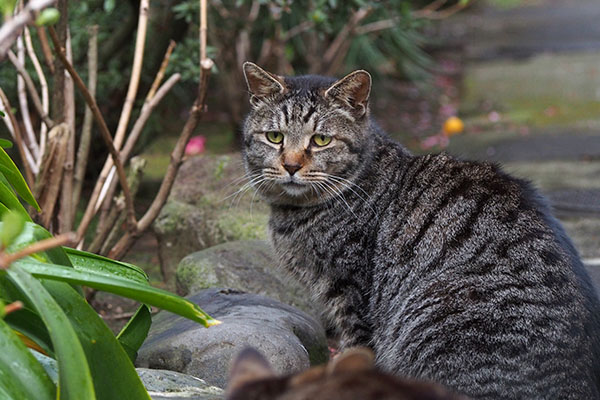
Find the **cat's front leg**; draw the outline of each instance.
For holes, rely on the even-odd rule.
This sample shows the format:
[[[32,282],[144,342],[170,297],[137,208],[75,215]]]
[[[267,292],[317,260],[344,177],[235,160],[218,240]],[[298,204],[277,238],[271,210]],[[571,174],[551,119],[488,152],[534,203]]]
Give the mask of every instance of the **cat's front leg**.
[[[368,318],[367,309],[358,292],[349,287],[343,291],[347,293],[342,293],[338,296],[329,298],[326,302],[335,325],[340,336],[340,350],[359,346],[372,347],[372,327]]]

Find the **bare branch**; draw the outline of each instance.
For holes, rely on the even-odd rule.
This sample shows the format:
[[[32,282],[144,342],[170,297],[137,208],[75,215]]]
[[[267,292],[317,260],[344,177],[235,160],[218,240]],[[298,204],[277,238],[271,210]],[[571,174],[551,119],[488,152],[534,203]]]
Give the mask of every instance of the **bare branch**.
[[[32,21],[35,17],[36,12],[45,8],[56,2],[56,0],[31,0],[24,8],[21,12],[17,13],[14,17],[4,23],[0,28],[0,62],[5,58],[6,54],[14,42],[21,33],[23,27]]]
[[[49,115],[49,97],[48,86],[46,78],[38,58],[34,50],[30,33],[27,27],[24,30],[25,43],[28,55],[32,62],[39,80],[42,93],[42,111],[44,115]],[[37,162],[38,169],[41,164],[42,155],[43,155],[48,127],[47,127],[43,121],[40,126],[39,151]]]
[[[55,72],[54,65],[54,61],[48,40],[46,32],[44,27],[36,27],[38,38],[41,44],[42,52],[44,56],[44,60],[51,74],[53,76]]]
[[[289,40],[298,35],[310,29],[314,26],[314,22],[312,21],[305,21],[288,30],[282,37],[282,41],[285,42],[289,41]]]
[[[26,146],[24,145],[20,129],[12,110],[10,103],[3,90],[0,87],[0,100],[3,104],[5,112],[9,119],[13,129],[14,136],[20,156],[23,162],[23,166],[25,170],[25,177],[29,186],[32,187],[34,182],[34,175],[31,169],[35,167],[35,162]]]
[[[164,56],[160,67],[158,72],[148,93],[145,102],[150,101],[154,96],[159,87],[169,63],[170,57],[176,45],[175,41],[171,40]]]
[[[73,213],[76,212],[80,197],[89,155],[93,122],[93,116],[90,108],[86,105],[83,124],[77,156],[77,163],[75,168],[73,196]],[[93,25],[88,30],[90,35],[88,47],[88,88],[92,97],[95,98],[97,80],[98,58],[98,43],[97,39],[98,33],[98,25]]]
[[[50,118],[44,111],[43,106],[36,89],[32,79],[24,67],[19,61],[17,57],[13,52],[9,50],[8,55],[11,62],[19,74],[23,77],[30,96],[33,102],[34,106],[40,117],[44,122],[49,130],[56,124]]]
[[[100,128],[101,135],[106,144],[116,166],[119,179],[126,201],[128,212],[128,221],[130,226],[136,226],[135,217],[132,200],[129,191],[126,179],[126,175],[118,153],[113,144],[112,138],[107,126],[94,99],[90,94],[85,85],[73,67],[66,58],[63,47],[61,48],[56,33],[51,26],[49,32],[52,40],[55,47],[56,53],[60,60],[66,68],[84,97],[88,105],[91,109]],[[93,216],[90,212],[88,216],[89,206],[78,228],[78,238],[82,238]]]
[[[440,11],[435,11],[444,4],[442,3],[439,7],[430,9],[424,9],[413,12],[413,16],[419,18],[423,18],[435,20],[445,19],[471,5],[475,0],[464,2],[460,1]]]
[[[167,199],[182,161],[185,147],[191,136],[198,124],[202,111],[205,107],[208,84],[208,79],[214,63],[209,59],[205,59],[201,64],[201,79],[198,91],[198,95],[191,109],[189,117],[171,154],[171,161],[162,182],[158,193],[150,206],[138,223],[136,231],[127,231],[110,251],[108,255],[111,258],[120,259],[129,249],[135,241],[152,223],[155,220]]]
[[[25,84],[22,76],[18,74],[17,84],[19,105],[25,131],[28,146],[36,162],[39,157],[39,148],[30,115]],[[21,65],[25,65],[25,50],[22,35],[17,40],[17,57]]]

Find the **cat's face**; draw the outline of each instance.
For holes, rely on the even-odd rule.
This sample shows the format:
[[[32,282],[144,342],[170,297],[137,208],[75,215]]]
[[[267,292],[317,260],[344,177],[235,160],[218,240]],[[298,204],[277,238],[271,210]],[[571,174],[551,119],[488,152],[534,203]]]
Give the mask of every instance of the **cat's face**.
[[[310,77],[284,78],[268,73],[252,63],[244,63],[244,71],[251,97],[250,101],[252,108],[244,125],[244,159],[249,181],[268,202],[276,204],[288,204],[302,206],[316,204],[338,196],[348,187],[352,187],[352,180],[359,168],[368,143],[364,127],[368,119],[367,101],[371,85],[370,75],[364,71],[357,71],[338,81],[320,77]]]

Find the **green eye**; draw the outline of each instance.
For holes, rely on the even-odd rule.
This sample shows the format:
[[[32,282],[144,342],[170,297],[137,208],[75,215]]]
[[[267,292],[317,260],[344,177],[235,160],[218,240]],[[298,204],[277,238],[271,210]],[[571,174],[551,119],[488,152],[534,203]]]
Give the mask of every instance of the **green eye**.
[[[278,132],[270,131],[266,133],[266,136],[269,141],[275,144],[278,144],[282,142],[284,137],[282,133],[280,132]]]
[[[318,146],[322,147],[327,145],[331,142],[332,138],[330,136],[326,136],[321,134],[317,134],[312,137],[313,142]]]

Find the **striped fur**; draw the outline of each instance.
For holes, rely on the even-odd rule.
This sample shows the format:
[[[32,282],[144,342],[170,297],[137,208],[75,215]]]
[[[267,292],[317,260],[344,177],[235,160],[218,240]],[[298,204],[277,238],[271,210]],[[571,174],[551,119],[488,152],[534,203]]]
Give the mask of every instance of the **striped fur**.
[[[270,236],[283,266],[300,278],[327,307],[341,335],[343,347],[360,345],[373,347],[379,368],[413,378],[433,380],[477,399],[600,399],[600,306],[597,295],[573,245],[536,191],[526,182],[507,175],[495,164],[458,160],[446,154],[415,156],[381,132],[371,120],[367,110],[352,104],[354,87],[346,87],[345,98],[327,96],[327,89],[336,82],[326,77],[280,78],[282,90],[254,96],[253,107],[245,123],[243,152],[247,173],[258,193],[271,205]],[[292,177],[281,163],[286,152],[303,151],[302,167]],[[333,136],[332,144],[321,149],[307,144],[314,133]],[[264,131],[282,132],[287,139],[278,147],[264,141]],[[251,93],[262,78],[269,80],[274,75],[262,76],[252,83],[253,65],[244,66]]]

